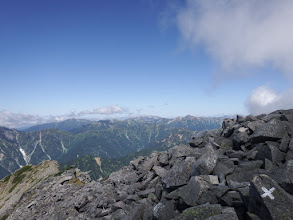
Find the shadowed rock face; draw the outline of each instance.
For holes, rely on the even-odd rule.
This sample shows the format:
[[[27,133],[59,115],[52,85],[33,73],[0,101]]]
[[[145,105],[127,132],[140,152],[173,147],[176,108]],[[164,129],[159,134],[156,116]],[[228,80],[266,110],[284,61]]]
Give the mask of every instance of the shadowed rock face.
[[[160,219],[200,219],[204,220],[241,219],[258,219],[267,220],[292,219],[293,195],[293,170],[293,129],[292,118],[293,110],[280,110],[267,115],[240,117],[236,119],[230,119],[223,122],[222,130],[197,135],[189,146],[179,145],[165,152],[153,152],[150,157],[141,157],[133,161],[127,166],[99,181],[90,181],[88,175],[74,169],[64,172],[60,176],[52,175],[43,179],[34,187],[25,191],[18,203],[0,214],[0,218],[7,213],[8,219],[91,219]],[[0,206],[5,205],[5,201],[1,201]]]

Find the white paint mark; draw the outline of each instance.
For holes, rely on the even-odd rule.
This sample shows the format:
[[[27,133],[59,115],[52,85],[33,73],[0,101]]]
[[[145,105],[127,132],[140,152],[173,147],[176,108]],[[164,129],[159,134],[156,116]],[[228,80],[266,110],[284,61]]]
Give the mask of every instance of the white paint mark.
[[[268,198],[269,196],[271,200],[274,200],[274,195],[273,197],[272,192],[276,189],[273,187],[269,190],[264,187],[261,188],[264,192],[265,193],[260,196],[263,198],[264,198],[268,196]]]

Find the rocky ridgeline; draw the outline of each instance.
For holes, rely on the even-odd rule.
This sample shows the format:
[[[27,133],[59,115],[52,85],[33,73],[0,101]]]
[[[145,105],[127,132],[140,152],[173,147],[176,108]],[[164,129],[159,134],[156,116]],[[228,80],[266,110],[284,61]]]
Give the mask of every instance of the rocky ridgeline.
[[[250,116],[224,120],[221,130],[205,133],[194,138],[189,146],[182,145],[174,147],[167,152],[153,152],[150,157],[140,157],[108,177],[98,181],[90,181],[87,176],[73,169],[65,172],[59,176],[53,175],[42,181],[34,188],[25,193],[9,215],[8,219],[120,219],[128,220],[133,219],[197,219],[220,220],[253,219],[278,220],[293,219],[293,110],[274,112],[268,115]]]

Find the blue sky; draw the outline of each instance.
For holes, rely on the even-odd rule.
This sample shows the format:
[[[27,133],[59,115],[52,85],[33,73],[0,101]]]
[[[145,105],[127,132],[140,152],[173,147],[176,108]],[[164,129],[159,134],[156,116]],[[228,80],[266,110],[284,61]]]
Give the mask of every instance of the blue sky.
[[[291,17],[289,13],[276,17],[273,8],[280,10],[293,7],[289,0],[279,4],[281,8],[276,7],[277,1],[269,0],[263,10],[250,21],[255,1],[249,0],[247,4],[242,4],[232,0],[214,5],[212,1],[188,0],[184,1],[118,0],[25,0],[0,1],[0,125],[14,127],[43,122],[64,119],[71,117],[90,118],[121,117],[139,115],[156,115],[164,117],[184,116],[188,114],[199,116],[209,116],[227,114],[244,114],[264,112],[284,107],[293,107],[291,102],[286,101],[291,94],[291,60],[287,59],[293,50],[292,46],[291,30],[286,26],[277,28],[281,34],[270,38],[266,37],[269,33],[275,33],[275,25]],[[254,25],[264,26],[263,33],[259,33]],[[270,12],[263,18],[262,12]]]

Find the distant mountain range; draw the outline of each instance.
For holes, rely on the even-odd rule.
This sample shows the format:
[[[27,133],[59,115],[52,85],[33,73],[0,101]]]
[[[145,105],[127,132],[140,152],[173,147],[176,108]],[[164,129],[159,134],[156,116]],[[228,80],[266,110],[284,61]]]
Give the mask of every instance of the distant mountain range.
[[[75,160],[75,163],[86,156],[101,158],[102,164],[113,163],[113,158],[122,158],[121,161],[128,161],[132,158],[131,154],[136,155],[136,152],[146,152],[150,149],[167,149],[175,145],[182,143],[188,143],[196,131],[214,129],[220,127],[223,118],[211,118],[207,117],[199,118],[189,116],[172,119],[168,119],[157,117],[141,117],[124,120],[106,120],[94,122],[86,120],[72,119],[56,123],[50,123],[31,127],[21,131],[0,127],[0,179],[5,176],[13,172],[20,167],[29,164],[38,164],[44,160],[57,160],[58,162],[65,163]],[[97,173],[95,177],[100,177]],[[124,157],[129,159],[122,159]]]

